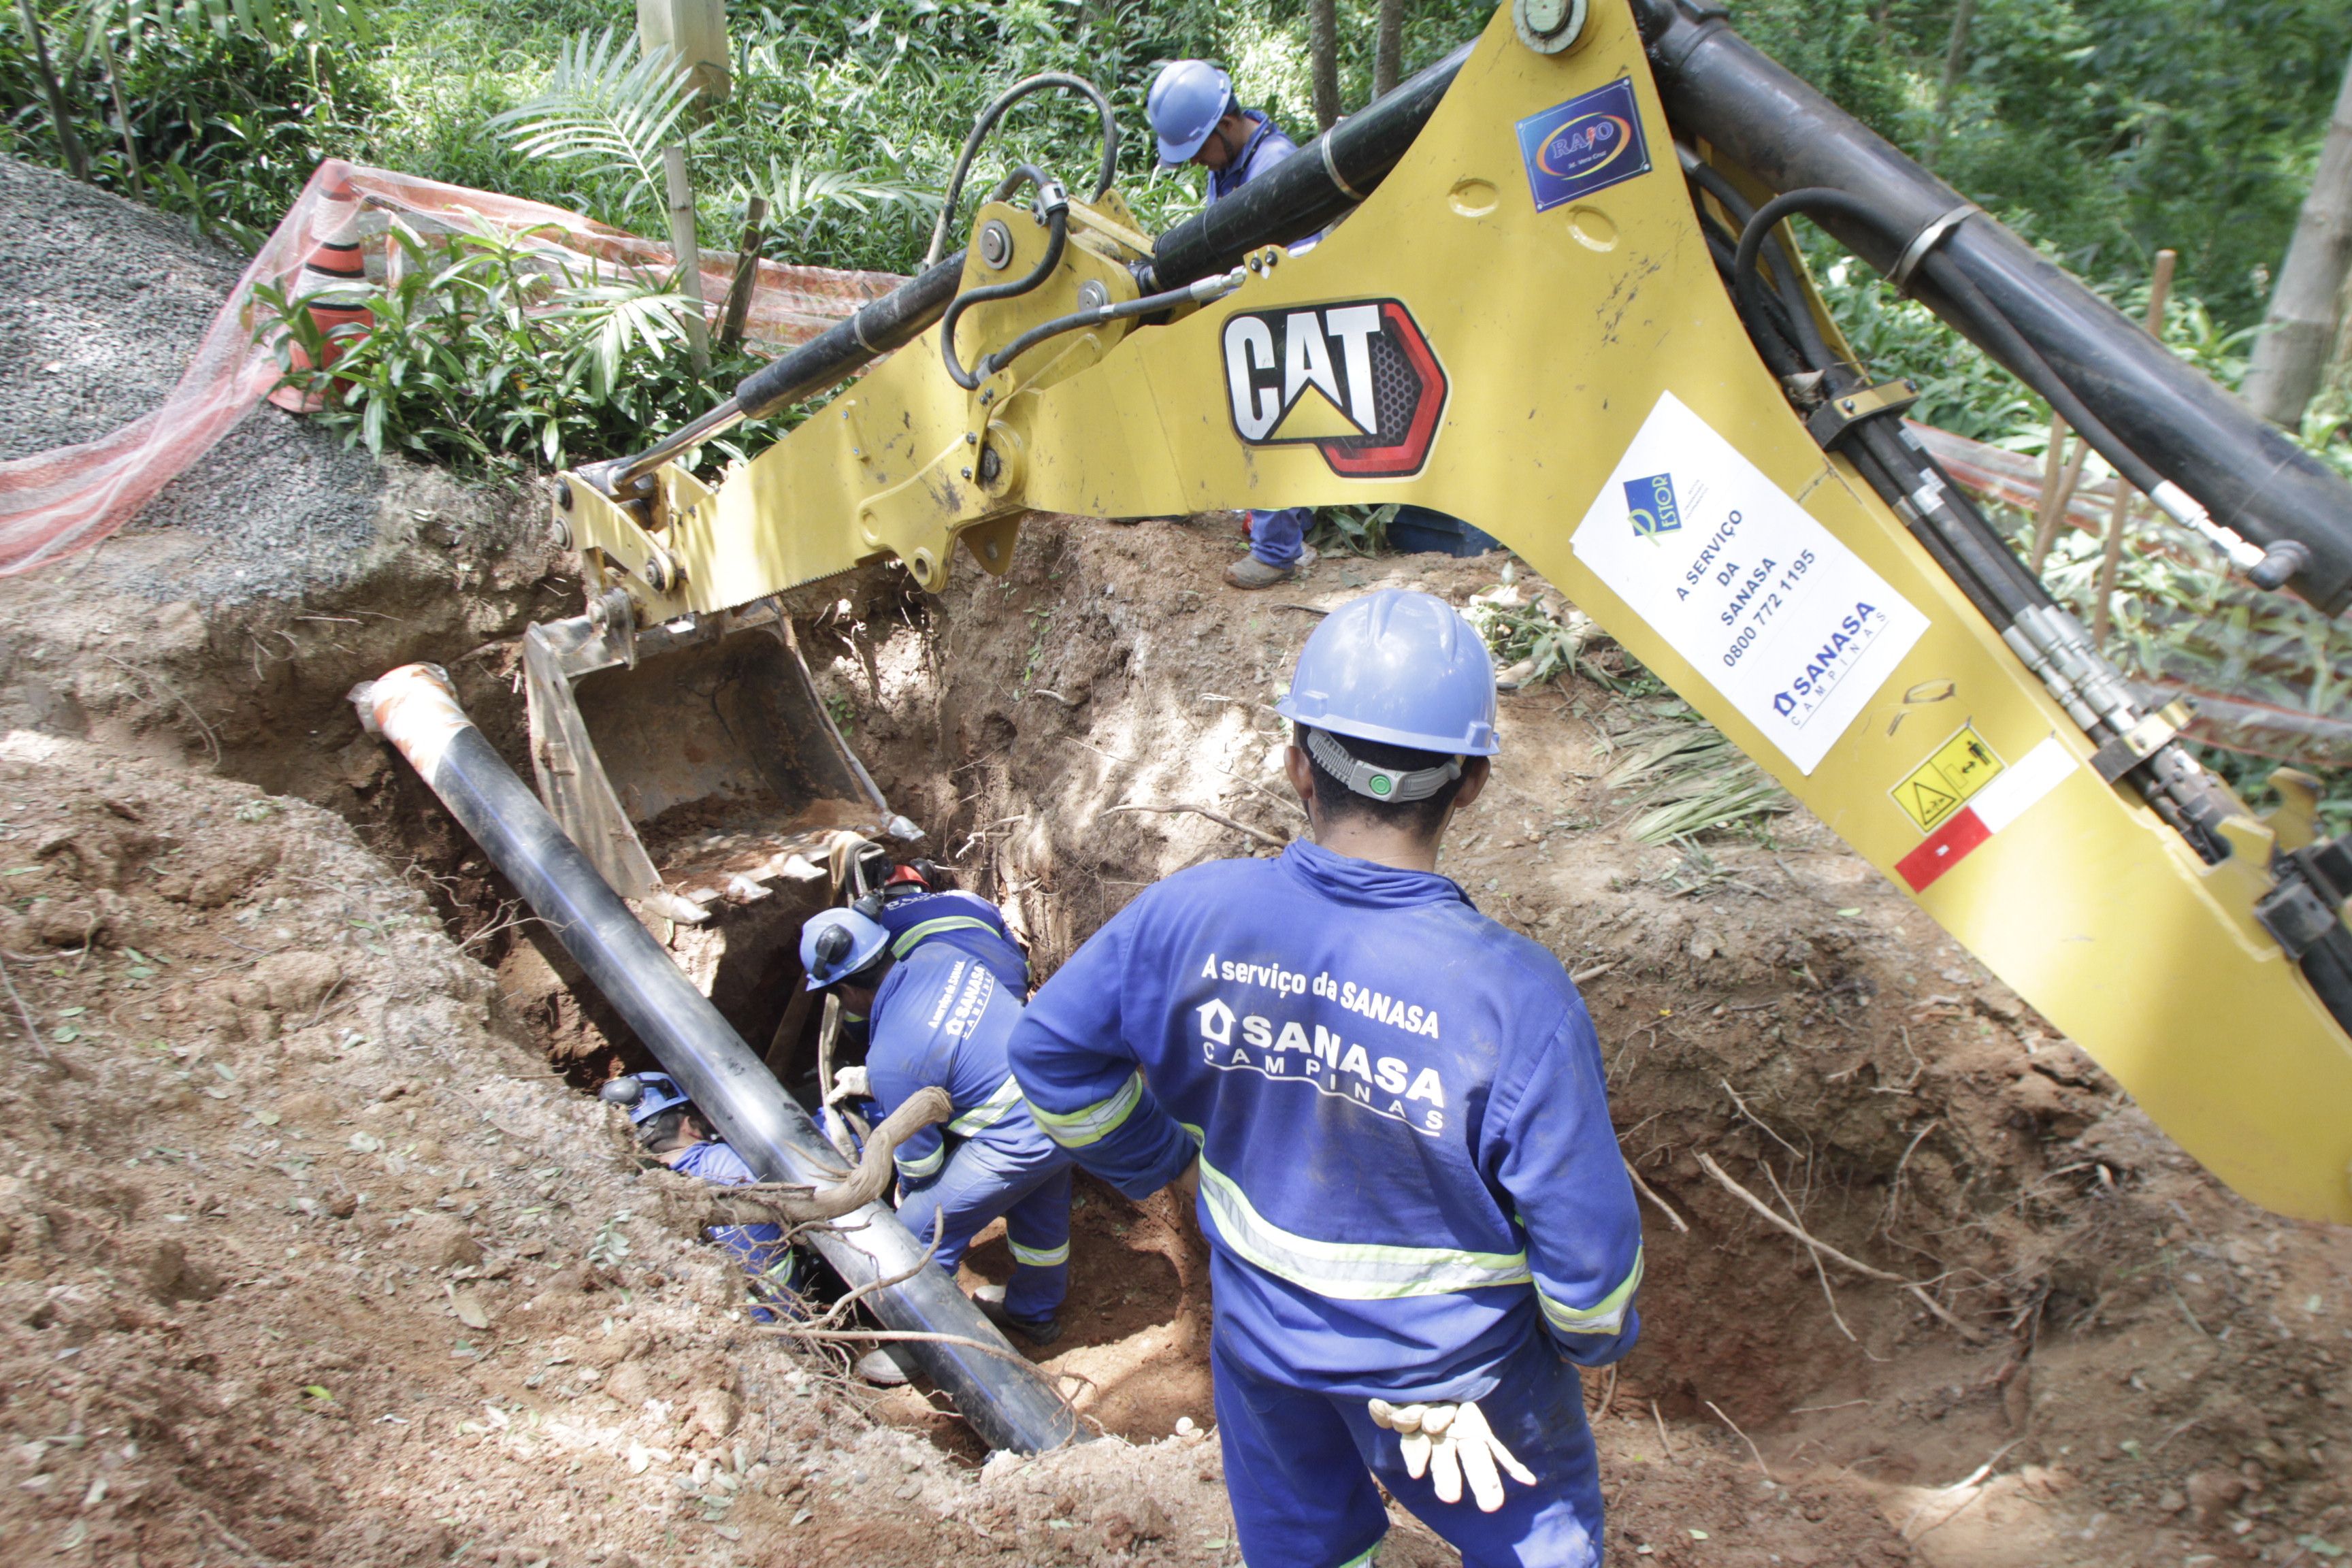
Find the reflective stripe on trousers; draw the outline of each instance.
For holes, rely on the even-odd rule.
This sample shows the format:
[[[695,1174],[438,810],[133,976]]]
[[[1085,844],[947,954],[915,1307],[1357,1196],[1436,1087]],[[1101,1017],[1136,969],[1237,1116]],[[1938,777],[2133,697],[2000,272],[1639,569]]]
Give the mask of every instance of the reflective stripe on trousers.
[[[1110,1098],[1070,1113],[1051,1112],[1030,1101],[1032,1114],[1048,1136],[1065,1149],[1082,1148],[1095,1143],[1121,1126],[1139,1103],[1144,1085],[1139,1070]]]
[[[1022,1101],[1021,1090],[1016,1079],[1009,1076],[987,1100],[955,1118],[947,1124],[946,1131],[961,1137],[969,1137],[996,1123]]]

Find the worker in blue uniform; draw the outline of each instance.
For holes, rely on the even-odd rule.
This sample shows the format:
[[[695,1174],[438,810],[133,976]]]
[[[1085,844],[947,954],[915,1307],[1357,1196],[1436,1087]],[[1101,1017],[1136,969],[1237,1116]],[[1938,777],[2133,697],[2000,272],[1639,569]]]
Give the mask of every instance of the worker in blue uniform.
[[[658,1071],[618,1076],[602,1086],[600,1097],[626,1110],[641,1145],[672,1170],[719,1185],[752,1184],[760,1179],[729,1143],[718,1139],[673,1078]],[[764,1300],[797,1286],[794,1261],[782,1228],[772,1223],[710,1227],[709,1237],[735,1255]],[[766,1307],[754,1307],[753,1315],[760,1321],[773,1321],[773,1315]]]
[[[1212,1257],[1215,1408],[1244,1561],[1268,1568],[1338,1568],[1364,1562],[1386,1529],[1375,1479],[1462,1552],[1465,1564],[1586,1568],[1601,1561],[1601,1494],[1576,1368],[1615,1361],[1638,1335],[1639,1221],[1609,1116],[1598,1043],[1580,994],[1550,952],[1484,916],[1434,864],[1449,818],[1480,794],[1496,748],[1492,661],[1478,636],[1447,604],[1425,595],[1387,589],[1340,605],[1311,635],[1279,710],[1295,724],[1287,776],[1308,809],[1312,837],[1271,858],[1214,861],[1156,884],[1113,918],[1039,989],[1010,1043],[1013,1069],[1038,1121],[1082,1165],[1135,1198],[1174,1182],[1193,1184]]]
[[[1018,999],[1025,999],[1031,987],[1027,956],[1013,938],[999,908],[975,893],[942,885],[946,876],[925,861],[891,868],[881,886],[851,906],[880,924],[889,935],[891,956],[902,960],[925,942],[941,942],[979,961]]]
[[[1160,71],[1148,95],[1147,115],[1157,140],[1161,168],[1197,163],[1209,171],[1206,201],[1213,205],[1298,150],[1295,142],[1262,110],[1242,109],[1228,74],[1207,61],[1189,58],[1171,63]],[[1312,516],[1310,508],[1249,511],[1251,553],[1227,568],[1224,580],[1234,588],[1261,589],[1290,579],[1315,556],[1303,539]]]
[[[1033,1120],[1006,1066],[1005,1043],[1021,1016],[1022,1004],[991,965],[944,940],[921,941],[899,958],[884,926],[854,910],[830,909],[814,915],[802,929],[801,955],[811,990],[835,990],[845,1008],[871,1020],[865,1063],[868,1092],[885,1116],[925,1087],[940,1087],[951,1099],[952,1115],[945,1126],[922,1128],[896,1150],[901,1221],[922,1241],[939,1238],[935,1259],[952,1276],[977,1233],[996,1217],[1004,1217],[1014,1272],[1000,1300],[992,1291],[974,1298],[989,1316],[1042,1347],[1063,1331],[1056,1313],[1067,1289],[1072,1161]]]

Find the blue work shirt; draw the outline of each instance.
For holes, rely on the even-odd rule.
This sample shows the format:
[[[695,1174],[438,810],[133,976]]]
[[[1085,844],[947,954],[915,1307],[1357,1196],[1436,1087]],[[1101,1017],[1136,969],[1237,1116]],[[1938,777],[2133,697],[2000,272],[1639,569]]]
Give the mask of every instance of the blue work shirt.
[[[1201,1157],[1200,1215],[1210,1243],[1219,1331],[1252,1368],[1290,1384],[1341,1394],[1478,1399],[1494,1386],[1490,1370],[1538,1333],[1570,1361],[1601,1365],[1632,1348],[1641,1261],[1639,1218],[1610,1120],[1598,1044],[1580,997],[1551,952],[1481,915],[1454,881],[1293,843],[1278,858],[1217,861],[1169,878],[1133,900],[1042,986],[1013,1032],[1010,1060],[1039,1123],[1084,1166],[1136,1198],[1160,1188]]]
[[[765,1279],[781,1265],[784,1272],[773,1275],[775,1283],[789,1286],[788,1249],[783,1246],[783,1229],[772,1224],[710,1227],[709,1237],[737,1256],[749,1273]],[[753,1184],[760,1179],[730,1145],[721,1141],[703,1141],[689,1145],[668,1168],[716,1185]]]
[[[1234,193],[1248,182],[1297,151],[1297,144],[1260,110],[1244,110],[1244,117],[1255,127],[1239,153],[1223,169],[1211,171],[1206,201],[1211,205]]]
[[[1019,999],[1029,994],[1030,975],[1026,956],[1013,940],[997,906],[975,894],[959,889],[930,891],[920,889],[887,897],[876,920],[891,935],[891,956],[903,962],[919,945],[940,942],[979,960]]]
[[[1022,1005],[987,964],[940,941],[924,942],[894,965],[877,994],[866,1064],[871,1093],[886,1116],[925,1087],[940,1087],[950,1094],[953,1115],[943,1131],[960,1140],[987,1142],[1023,1162],[1061,1157],[1054,1143],[1041,1132],[1025,1107],[1007,1063],[1006,1042],[1022,1013]],[[948,1150],[940,1125],[922,1128],[898,1147],[895,1157],[901,1184],[913,1190],[939,1176]]]

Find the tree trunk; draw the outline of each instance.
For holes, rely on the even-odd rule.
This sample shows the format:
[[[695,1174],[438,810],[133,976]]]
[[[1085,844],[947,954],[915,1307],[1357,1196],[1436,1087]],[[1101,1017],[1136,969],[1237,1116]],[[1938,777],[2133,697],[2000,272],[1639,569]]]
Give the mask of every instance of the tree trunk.
[[[1953,17],[1935,112],[1922,162],[1931,171],[1935,169],[1948,129],[1952,99],[1965,60],[1975,0],[1958,0]]]
[[[2352,66],[2348,68],[2327,129],[2315,174],[2282,265],[2244,386],[2244,397],[2261,417],[2290,429],[2299,426],[2305,406],[2316,392],[2334,341],[2338,300],[2352,264]]]
[[[1340,115],[1336,52],[1336,0],[1309,0],[1309,40],[1312,78],[1313,110],[1320,130],[1328,130]]]
[[[1375,99],[1385,96],[1396,87],[1401,76],[1402,0],[1380,0],[1378,17],[1372,92]]]

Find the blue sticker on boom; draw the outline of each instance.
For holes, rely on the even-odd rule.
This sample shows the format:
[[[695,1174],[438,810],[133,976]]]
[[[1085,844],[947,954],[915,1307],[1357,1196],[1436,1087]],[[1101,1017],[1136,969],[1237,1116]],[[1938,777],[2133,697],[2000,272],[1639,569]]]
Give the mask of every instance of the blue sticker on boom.
[[[1664,473],[1622,482],[1633,531],[1637,538],[1654,538],[1664,533],[1679,531],[1683,524],[1670,474]]]
[[[1632,81],[1621,79],[1517,122],[1517,129],[1536,210],[1541,212],[1651,171],[1651,164]]]

